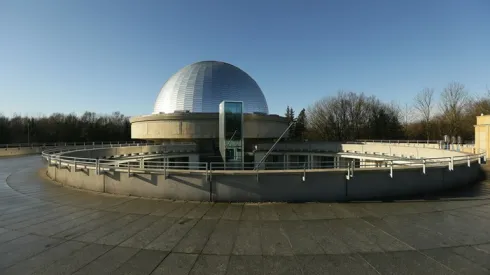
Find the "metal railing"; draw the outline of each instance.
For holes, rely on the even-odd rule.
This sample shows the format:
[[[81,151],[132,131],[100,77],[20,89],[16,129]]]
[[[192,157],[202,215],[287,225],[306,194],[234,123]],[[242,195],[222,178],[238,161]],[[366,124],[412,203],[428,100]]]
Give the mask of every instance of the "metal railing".
[[[80,170],[95,170],[97,174],[116,171],[126,172],[131,176],[137,174],[147,174],[151,173],[162,174],[166,176],[170,173],[190,173],[194,172],[208,175],[228,171],[248,173],[261,173],[269,171],[280,171],[303,172],[305,177],[307,172],[322,170],[343,171],[348,179],[353,178],[355,169],[373,169],[389,171],[389,175],[393,178],[394,170],[402,168],[420,169],[425,174],[428,167],[441,167],[446,166],[451,172],[456,164],[465,164],[469,167],[475,162],[481,163],[486,161],[486,154],[483,152],[458,156],[411,159],[403,158],[393,158],[382,160],[371,160],[367,161],[351,158],[340,158],[340,160],[303,162],[299,161],[293,162],[274,162],[264,161],[257,170],[253,171],[256,166],[256,162],[248,162],[235,164],[220,162],[192,162],[170,161],[171,156],[162,154],[163,161],[145,160],[143,156],[122,162],[118,159],[105,159],[74,157],[64,155],[64,153],[76,150],[83,146],[70,146],[72,147],[55,148],[43,151],[42,156],[49,164],[62,168]],[[114,148],[128,146],[136,146],[147,145],[143,143],[130,143],[106,144],[92,145],[89,149],[100,148]],[[360,151],[359,156],[365,155]]]
[[[158,144],[153,142],[147,141],[136,141],[107,141],[85,142],[63,142],[41,143],[18,143],[4,144],[0,144],[0,148],[31,148],[38,147],[45,148],[77,146],[86,146],[105,145],[109,145],[132,144],[145,144],[149,145]]]
[[[359,139],[361,140],[356,140],[356,142],[375,143],[382,143],[401,144],[405,143],[425,144],[437,144],[441,142],[441,140],[367,140]],[[466,141],[461,144],[463,145],[467,144],[468,145],[473,145],[474,143],[474,141]],[[349,143],[351,142],[346,142]]]

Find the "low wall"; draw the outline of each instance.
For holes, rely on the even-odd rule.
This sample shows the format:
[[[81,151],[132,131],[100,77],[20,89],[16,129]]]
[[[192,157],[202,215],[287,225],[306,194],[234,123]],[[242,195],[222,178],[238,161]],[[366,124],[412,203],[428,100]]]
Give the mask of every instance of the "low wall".
[[[277,153],[278,151],[289,152],[333,152],[333,153],[345,151],[351,152],[384,154],[391,156],[401,156],[408,157],[412,156],[416,158],[426,158],[447,157],[468,155],[464,151],[444,150],[438,149],[438,144],[408,143],[402,143],[398,144],[390,143],[370,143],[366,142],[362,143],[321,142],[286,142],[277,144],[274,149]],[[271,143],[258,144],[259,151],[267,152],[273,144]],[[466,150],[471,151],[467,148]]]
[[[136,154],[151,153],[162,152],[165,146],[159,145],[150,145],[148,146],[134,146],[106,148],[99,148],[88,150],[83,149],[71,151],[63,153],[63,156],[71,157],[84,158],[101,158],[109,156],[129,155]]]
[[[435,158],[457,156],[462,156],[467,155],[466,153],[448,150],[444,150],[432,148],[424,148],[404,146],[395,146],[391,144],[342,144],[342,149],[345,151],[353,151],[373,153],[375,152],[378,154],[383,153],[387,155],[396,156],[412,156],[416,158]]]
[[[0,157],[19,156],[24,155],[39,154],[46,148],[38,147],[19,147],[15,148],[0,148]]]
[[[422,174],[422,167],[412,168],[394,169],[392,178],[389,169],[369,169],[355,170],[353,178],[347,179],[345,170],[324,169],[320,170],[311,170],[304,174],[302,170],[276,171],[260,171],[258,174],[252,171],[213,171],[208,180],[206,172],[196,171],[169,170],[167,176],[160,174],[138,174],[129,176],[127,172],[119,171],[106,171],[98,176],[94,170],[77,170],[73,168],[48,166],[48,176],[64,185],[84,189],[115,194],[180,200],[238,202],[283,201],[332,201],[365,200],[393,196],[409,195],[451,188],[468,184],[478,180],[480,173],[480,165],[474,160],[469,168],[467,163],[454,163],[454,170],[450,171],[447,166],[427,167],[426,174]]]

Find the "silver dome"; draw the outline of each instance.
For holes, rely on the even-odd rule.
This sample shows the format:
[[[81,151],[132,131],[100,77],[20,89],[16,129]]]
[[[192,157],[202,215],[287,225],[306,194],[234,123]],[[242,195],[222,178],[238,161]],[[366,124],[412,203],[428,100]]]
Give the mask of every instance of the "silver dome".
[[[215,61],[202,61],[186,66],[169,78],[162,88],[158,96],[154,106],[154,113],[172,113],[176,111],[187,111],[195,113],[203,112],[208,113],[215,113],[219,112],[219,104],[224,100],[243,101],[244,109],[244,113],[252,113],[256,112],[268,114],[268,106],[265,97],[257,83],[246,73],[237,67],[227,63]]]

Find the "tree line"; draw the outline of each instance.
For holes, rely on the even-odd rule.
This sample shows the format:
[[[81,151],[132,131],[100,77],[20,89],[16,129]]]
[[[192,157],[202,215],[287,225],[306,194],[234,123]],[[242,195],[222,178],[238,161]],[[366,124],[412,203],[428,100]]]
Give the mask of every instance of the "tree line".
[[[290,129],[288,139],[299,141],[307,140],[348,141],[363,139],[394,139],[441,140],[444,135],[461,136],[464,141],[473,141],[476,116],[483,114],[490,114],[490,89],[485,96],[472,96],[462,83],[450,82],[439,94],[439,100],[434,89],[426,88],[418,92],[412,101],[402,105],[382,102],[374,96],[368,96],[363,93],[340,90],[334,95],[321,98],[296,115],[292,107],[288,106],[284,115],[290,122],[294,122]],[[118,112],[107,115],[86,112],[82,115],[56,113],[49,116],[39,117],[28,117],[16,115],[12,117],[6,117],[0,114],[0,144],[35,142],[43,143],[54,142],[80,142],[130,140],[131,135],[129,118]]]
[[[129,118],[117,112],[108,115],[98,114],[91,112],[86,112],[82,115],[55,113],[49,116],[37,117],[30,117],[15,115],[10,118],[0,114],[0,144],[11,143],[28,143],[76,142],[111,141],[126,141],[130,140],[130,125]]]
[[[472,96],[462,83],[451,82],[439,93],[439,100],[436,100],[436,91],[431,88],[425,88],[416,94],[412,102],[408,102],[402,105],[382,102],[374,96],[367,96],[362,93],[340,90],[335,95],[322,98],[310,105],[307,109],[303,109],[298,117],[294,118],[294,110],[288,106],[285,115],[290,121],[297,120],[289,136],[289,140],[315,140],[348,141],[363,139],[384,139],[401,140],[406,139],[429,140],[442,140],[444,135],[459,136],[465,141],[474,141],[474,126],[476,122],[476,116],[483,114],[490,114],[490,89],[485,96]]]

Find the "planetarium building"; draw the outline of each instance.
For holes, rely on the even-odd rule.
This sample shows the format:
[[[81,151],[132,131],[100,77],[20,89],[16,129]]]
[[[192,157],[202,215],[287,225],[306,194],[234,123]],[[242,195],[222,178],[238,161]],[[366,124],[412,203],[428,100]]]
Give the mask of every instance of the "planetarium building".
[[[162,143],[172,143],[191,142],[196,144],[201,155],[210,156],[225,157],[222,153],[230,148],[236,148],[244,154],[253,150],[254,144],[273,141],[282,135],[288,126],[288,121],[283,117],[269,114],[267,101],[261,89],[254,79],[241,69],[228,63],[216,61],[202,61],[187,66],[178,71],[166,81],[157,97],[152,114],[131,118],[131,135],[133,139],[147,140]],[[228,127],[220,126],[220,106],[222,124],[229,120]],[[224,118],[225,113],[234,114]]]
[[[100,192],[177,200],[238,202],[285,201],[334,201],[375,199],[405,195],[411,195],[462,186],[475,181],[479,178],[483,152],[466,153],[460,144],[453,144],[449,147],[440,148],[440,144],[387,142],[283,141],[290,126],[286,118],[269,114],[267,102],[258,84],[245,72],[230,64],[214,61],[205,61],[186,66],[169,78],[158,94],[152,115],[131,118],[132,138],[152,142],[117,143],[67,146],[43,151],[43,156],[48,164],[48,176],[64,185]]]

